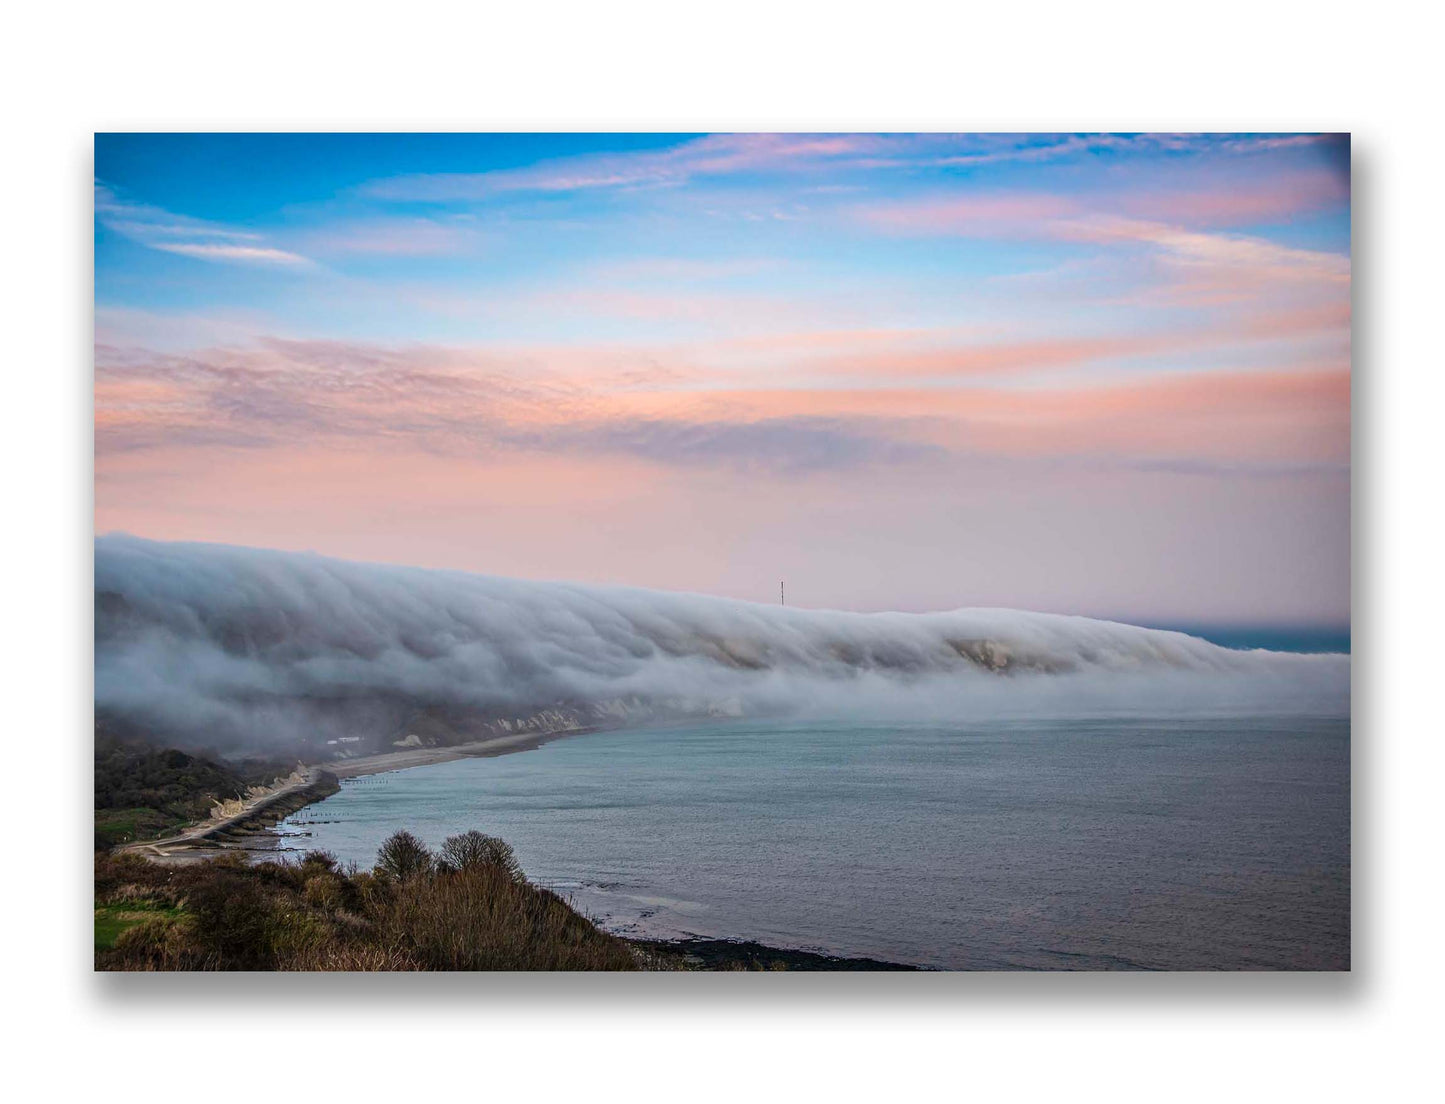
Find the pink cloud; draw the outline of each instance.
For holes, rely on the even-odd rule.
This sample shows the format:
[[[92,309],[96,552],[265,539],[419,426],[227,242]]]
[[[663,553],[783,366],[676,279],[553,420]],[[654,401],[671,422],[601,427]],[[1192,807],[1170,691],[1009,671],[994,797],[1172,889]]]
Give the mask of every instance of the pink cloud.
[[[885,232],[917,236],[950,236],[1068,242],[1104,247],[1115,266],[1114,280],[1130,280],[1136,287],[1113,300],[1206,307],[1251,302],[1264,306],[1304,294],[1348,300],[1351,273],[1350,258],[1337,253],[1291,247],[1257,236],[1225,232],[1214,227],[1287,215],[1344,198],[1333,175],[1320,173],[1298,176],[1276,188],[1237,189],[1206,194],[1144,193],[1101,198],[1093,209],[1080,200],[1040,194],[1001,194],[853,207],[851,216],[863,225]]]
[[[1019,389],[1003,378],[973,375],[944,386],[786,387],[800,377],[784,368],[750,389],[698,364],[723,353],[693,346],[683,369],[658,349],[456,349],[281,341],[176,355],[97,354],[95,526],[172,539],[219,540],[516,575],[670,586],[764,598],[781,574],[798,601],[840,606],[1014,604],[1122,616],[1132,608],[1219,615],[1319,615],[1318,596],[1346,585],[1348,560],[1319,552],[1347,547],[1349,371],[1338,363],[1290,371],[1226,371]],[[804,358],[853,346],[916,348],[917,332],[797,333],[793,351]],[[677,555],[679,518],[688,526],[687,556]],[[878,582],[883,574],[918,582],[915,590]],[[628,365],[659,363],[627,383]]]
[[[841,185],[808,188],[791,194],[808,202],[770,206],[756,191],[740,193],[740,201],[731,205],[721,192],[707,193],[705,213],[750,218],[816,218],[826,214],[841,215],[884,232],[913,235],[956,234],[965,236],[1038,237],[1037,224],[1056,218],[1094,214],[1111,214],[1180,224],[1197,228],[1238,227],[1283,220],[1349,204],[1349,183],[1346,175],[1327,167],[1272,171],[1268,177],[1245,177],[1219,172],[1203,179],[1213,185],[1202,189],[1200,174],[1169,175],[1148,185],[1061,192],[982,190],[955,187],[933,194],[832,206],[809,197],[860,190]],[[850,167],[876,166],[893,162],[850,160]]]
[[[1268,182],[1249,186],[1218,187],[1209,191],[1170,191],[1127,193],[1121,197],[1118,206],[1122,212],[1144,219],[1201,227],[1242,225],[1283,219],[1349,202],[1349,181],[1340,174],[1326,170],[1273,175]]]
[[[920,439],[970,455],[1116,461],[1140,464],[1166,460],[1217,464],[1348,465],[1349,456],[1349,369],[1324,365],[1289,371],[1210,371],[1099,386],[1062,386],[1024,391],[978,386],[951,389],[915,388],[832,390],[734,391],[692,401],[738,418],[791,417],[805,411],[817,417],[870,416],[912,420]]]
[[[1299,444],[1303,460],[1320,459],[1307,447],[1322,417],[1348,437],[1348,365],[1287,371],[1211,372],[1102,385],[1084,378],[1072,386],[1007,387],[1007,378],[1022,370],[1063,367],[1200,340],[1199,334],[1154,338],[1114,337],[816,357],[814,351],[778,381],[831,378],[825,385],[766,390],[694,364],[629,374],[614,350],[549,368],[550,354],[537,350],[532,367],[510,355],[476,350],[397,349],[340,343],[273,341],[254,348],[101,360],[96,367],[97,472],[124,454],[177,448],[291,450],[297,441],[329,441],[336,451],[421,451],[463,455],[599,453],[659,464],[773,462],[780,466],[901,460],[983,450],[1005,455],[1059,454],[1144,456],[1146,445],[1173,457],[1246,458]],[[1335,313],[1320,311],[1275,320],[1255,335],[1270,339],[1340,322]],[[909,378],[953,378],[953,387],[877,385]],[[836,380],[851,374],[867,386],[839,387]]]
[[[856,221],[882,231],[914,235],[951,234],[1045,239],[1067,234],[1073,221],[1128,220],[1196,229],[1237,226],[1279,220],[1349,202],[1349,181],[1336,172],[1321,169],[1277,174],[1262,182],[1223,182],[1209,191],[1190,191],[1167,187],[1068,196],[1038,192],[1000,192],[914,199],[857,205],[849,212]]]

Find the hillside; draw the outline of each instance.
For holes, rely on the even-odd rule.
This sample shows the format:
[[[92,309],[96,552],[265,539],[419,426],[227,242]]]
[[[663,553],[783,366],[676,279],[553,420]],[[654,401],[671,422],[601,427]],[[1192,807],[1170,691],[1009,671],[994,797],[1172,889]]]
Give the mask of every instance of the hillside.
[[[94,757],[95,847],[99,849],[153,837],[205,818],[215,802],[243,798],[250,786],[271,782],[271,778],[288,773],[291,767],[283,762],[257,759],[234,763],[173,748],[155,747],[140,740],[122,738],[99,722],[96,727]]]

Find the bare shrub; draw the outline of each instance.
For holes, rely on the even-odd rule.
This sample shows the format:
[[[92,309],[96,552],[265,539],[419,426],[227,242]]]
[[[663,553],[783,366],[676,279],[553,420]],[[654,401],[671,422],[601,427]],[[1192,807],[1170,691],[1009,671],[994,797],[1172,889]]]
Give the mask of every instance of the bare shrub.
[[[552,893],[515,881],[504,869],[488,863],[449,875],[402,882],[388,909],[376,920],[380,936],[385,945],[403,950],[428,970],[635,970],[636,962],[624,942],[601,932]]]
[[[487,835],[475,830],[471,830],[445,840],[440,850],[440,860],[450,869],[461,871],[469,870],[484,866],[493,866],[504,872],[511,880],[522,884],[527,879],[510,845],[499,838]]]
[[[405,881],[432,871],[434,859],[429,849],[415,836],[404,830],[400,830],[384,841],[378,851],[376,869],[400,881]]]
[[[312,850],[305,853],[301,862],[302,869],[311,868],[317,868],[329,872],[335,872],[339,870],[339,863],[337,858],[333,853],[323,850]],[[314,870],[308,870],[307,873],[314,873]]]

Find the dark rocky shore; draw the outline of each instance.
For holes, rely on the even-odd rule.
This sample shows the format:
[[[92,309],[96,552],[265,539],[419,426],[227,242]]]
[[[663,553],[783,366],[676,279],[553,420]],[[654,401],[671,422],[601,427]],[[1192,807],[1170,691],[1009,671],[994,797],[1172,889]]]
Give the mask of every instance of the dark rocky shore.
[[[838,957],[805,951],[777,948],[749,941],[691,939],[668,941],[633,940],[627,940],[647,954],[679,961],[678,968],[705,971],[916,971],[918,967],[875,959]]]

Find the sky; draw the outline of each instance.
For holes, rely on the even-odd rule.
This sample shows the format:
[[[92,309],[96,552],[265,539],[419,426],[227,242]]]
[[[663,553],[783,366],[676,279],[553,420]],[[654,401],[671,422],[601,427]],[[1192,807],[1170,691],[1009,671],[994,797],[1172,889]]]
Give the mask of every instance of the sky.
[[[1349,619],[1350,447],[1350,219],[1348,138],[1328,135],[559,134],[97,135],[95,149],[95,530],[260,546],[520,577],[631,584],[775,602],[782,579],[791,605],[866,610],[1006,606],[1159,623],[1345,624]]]

